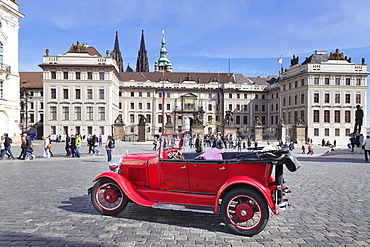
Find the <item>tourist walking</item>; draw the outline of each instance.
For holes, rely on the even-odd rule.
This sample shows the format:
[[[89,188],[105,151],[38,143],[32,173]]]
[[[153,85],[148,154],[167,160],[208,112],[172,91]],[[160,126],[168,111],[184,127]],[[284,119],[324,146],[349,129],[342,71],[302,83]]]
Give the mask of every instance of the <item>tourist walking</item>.
[[[311,144],[307,146],[309,147],[307,148],[308,150],[307,155],[310,154],[312,154],[310,155],[314,154],[313,149],[313,145]]]
[[[79,158],[81,157],[80,150],[82,143],[81,138],[79,134],[76,134],[75,141],[75,155],[78,159]]]
[[[304,144],[302,144],[302,148],[301,148],[302,150],[302,154],[305,154],[305,149],[306,149]]]
[[[66,133],[65,146],[66,156],[70,156],[71,154],[70,150],[71,146],[70,148],[71,143],[71,139],[69,135],[67,134]]]
[[[50,151],[51,145],[49,137],[45,137],[41,138],[43,139],[43,157],[46,158],[50,158]]]
[[[14,157],[11,150],[11,144],[13,143],[12,139],[8,137],[8,134],[4,134],[4,139],[5,137],[4,143],[4,145],[6,152],[10,155],[10,159],[13,160],[14,158]],[[3,158],[3,157],[4,156],[0,157]]]
[[[362,145],[362,147],[364,150],[365,157],[365,161],[368,161],[368,153],[370,156],[370,136],[368,135],[367,135],[365,140],[364,141]]]
[[[5,154],[6,152],[4,143],[5,141],[5,137],[3,136],[1,136],[0,143],[0,158],[1,160],[4,159]]]
[[[100,151],[97,148],[98,144],[99,146],[98,141],[98,137],[97,139],[96,135],[93,135],[93,136],[90,141],[90,142],[92,146],[93,155],[100,155]]]
[[[33,156],[34,146],[30,138],[31,137],[27,135],[26,138],[26,144],[25,149],[26,155],[25,160],[27,161],[35,158],[34,154]]]
[[[194,150],[198,153],[202,152],[203,150],[202,145],[202,141],[201,136],[202,135],[198,134],[196,139],[195,142],[195,149],[197,150]]]
[[[107,140],[106,143],[105,149],[106,149],[107,156],[107,160],[109,163],[112,159],[112,151],[115,147],[115,142],[113,138],[109,135]]]
[[[153,150],[156,151],[157,149],[157,145],[158,141],[156,137],[153,142]]]

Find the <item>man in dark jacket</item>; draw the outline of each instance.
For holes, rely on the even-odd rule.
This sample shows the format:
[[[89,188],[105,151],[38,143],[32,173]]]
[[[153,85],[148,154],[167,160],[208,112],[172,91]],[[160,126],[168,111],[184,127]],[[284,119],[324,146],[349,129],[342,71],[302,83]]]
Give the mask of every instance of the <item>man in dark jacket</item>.
[[[12,153],[11,148],[12,139],[8,137],[8,134],[4,134],[5,138],[4,144],[6,152],[8,152],[9,156],[10,154],[10,159],[12,159],[13,161],[14,157]]]

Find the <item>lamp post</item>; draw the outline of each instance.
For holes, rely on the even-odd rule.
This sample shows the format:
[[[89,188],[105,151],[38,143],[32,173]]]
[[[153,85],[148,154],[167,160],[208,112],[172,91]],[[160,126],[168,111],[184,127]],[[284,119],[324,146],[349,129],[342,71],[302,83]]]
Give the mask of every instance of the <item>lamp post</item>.
[[[22,103],[23,116],[24,115],[22,120],[26,119],[25,120],[25,122],[23,122],[22,127],[22,133],[24,132],[26,131],[27,133],[28,125],[28,99],[30,96],[26,88],[27,87],[22,86],[20,90],[20,94],[22,101],[23,105]],[[20,83],[23,85],[28,83],[29,81],[30,80]],[[25,131],[24,130],[24,124],[25,126]],[[25,108],[25,112],[24,110]]]

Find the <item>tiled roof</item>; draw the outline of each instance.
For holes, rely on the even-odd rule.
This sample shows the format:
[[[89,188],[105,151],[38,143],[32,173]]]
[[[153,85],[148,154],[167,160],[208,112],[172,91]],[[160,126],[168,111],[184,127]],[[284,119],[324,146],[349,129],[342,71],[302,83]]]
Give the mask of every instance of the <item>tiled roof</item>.
[[[136,81],[141,82],[149,81],[158,82],[164,79],[169,81],[171,83],[177,83],[185,81],[195,81],[196,83],[205,84],[211,81],[217,81],[217,80],[221,83],[235,82],[233,74],[225,73],[197,73],[173,72],[169,73],[153,72],[121,72],[120,74],[123,81],[128,81],[132,80]]]
[[[34,88],[42,88],[43,86],[43,72],[20,72],[20,77],[21,87]]]
[[[102,55],[93,47],[87,47],[87,49],[86,49],[88,54],[93,56],[94,55],[98,55],[96,56],[102,57]]]

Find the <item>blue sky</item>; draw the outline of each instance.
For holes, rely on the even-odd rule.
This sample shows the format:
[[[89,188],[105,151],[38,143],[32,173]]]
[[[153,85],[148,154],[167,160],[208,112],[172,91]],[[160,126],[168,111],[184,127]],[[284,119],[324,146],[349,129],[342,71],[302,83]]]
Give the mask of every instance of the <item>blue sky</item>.
[[[316,50],[334,51],[338,48],[355,63],[360,63],[363,56],[368,64],[370,60],[370,1],[366,0],[349,1],[345,0],[313,0],[307,1],[283,0],[174,0],[170,1],[132,0],[18,0],[20,12],[26,15],[20,20],[19,61],[20,71],[42,71],[38,66],[47,47],[50,51],[50,55],[62,54],[68,51],[71,44],[79,41],[94,47],[104,56],[106,50],[113,50],[115,31],[118,31],[121,51],[126,68],[128,62],[135,69],[142,29],[144,29],[145,40],[151,72],[161,46],[161,31],[165,30],[167,50],[175,72],[228,72],[230,59],[230,72],[241,73],[247,76],[261,76],[277,75],[281,65],[275,61],[282,55],[284,68],[288,68],[292,54],[300,57],[300,62]],[[368,103],[370,94],[368,89]]]

